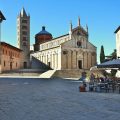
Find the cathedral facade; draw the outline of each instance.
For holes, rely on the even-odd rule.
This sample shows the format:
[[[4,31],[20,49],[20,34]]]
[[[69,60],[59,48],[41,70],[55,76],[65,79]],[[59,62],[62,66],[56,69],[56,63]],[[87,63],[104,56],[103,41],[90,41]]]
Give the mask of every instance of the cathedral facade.
[[[85,30],[80,24],[80,17],[78,20],[78,26],[74,28],[72,28],[72,22],[70,25],[70,30],[68,34],[63,35],[56,38],[52,38],[52,34],[51,34],[45,30],[45,28],[43,25],[42,31],[37,34],[36,33],[35,40],[34,51],[31,55],[31,56],[36,58],[36,59],[50,67],[51,69],[58,70],[63,70],[80,69],[85,70],[89,69],[93,66],[96,65],[96,47],[91,43],[90,43],[88,38],[89,36],[88,32],[88,28],[87,25]]]

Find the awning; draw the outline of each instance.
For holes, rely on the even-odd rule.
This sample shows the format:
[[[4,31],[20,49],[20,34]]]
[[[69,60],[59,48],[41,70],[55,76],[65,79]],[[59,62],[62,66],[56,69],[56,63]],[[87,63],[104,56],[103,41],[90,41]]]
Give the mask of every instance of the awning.
[[[97,64],[97,68],[120,68],[120,59],[116,59],[112,60],[102,63],[98,65]]]

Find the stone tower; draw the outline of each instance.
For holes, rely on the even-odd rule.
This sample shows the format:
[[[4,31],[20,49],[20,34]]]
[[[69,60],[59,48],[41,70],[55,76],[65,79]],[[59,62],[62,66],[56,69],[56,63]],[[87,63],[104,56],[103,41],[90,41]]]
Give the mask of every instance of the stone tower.
[[[26,14],[26,12],[24,8],[23,7],[21,11],[20,12],[20,13],[17,18],[17,35],[18,49],[19,47],[22,51],[23,49],[23,55],[22,64],[23,68],[29,68],[30,66],[30,16]]]

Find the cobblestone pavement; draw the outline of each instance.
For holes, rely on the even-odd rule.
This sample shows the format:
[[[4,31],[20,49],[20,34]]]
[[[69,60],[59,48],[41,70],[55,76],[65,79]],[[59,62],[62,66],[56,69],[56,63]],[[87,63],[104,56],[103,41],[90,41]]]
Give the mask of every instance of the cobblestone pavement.
[[[90,92],[80,93],[78,89],[80,83],[72,80],[55,79],[47,79],[27,78],[29,79],[23,78],[0,78],[0,120],[102,120],[119,120],[120,118],[120,94],[114,93],[98,93]]]

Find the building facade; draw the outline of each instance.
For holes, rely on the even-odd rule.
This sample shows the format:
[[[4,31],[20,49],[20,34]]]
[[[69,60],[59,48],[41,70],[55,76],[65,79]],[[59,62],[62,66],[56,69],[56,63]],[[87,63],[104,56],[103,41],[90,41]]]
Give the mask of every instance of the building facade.
[[[70,24],[70,30],[68,34],[63,35],[56,38],[51,39],[46,42],[40,43],[38,51],[33,52],[31,55],[40,61],[47,65],[51,68],[57,70],[63,70],[70,69],[68,70],[75,69],[86,69],[86,70],[91,68],[92,66],[96,65],[96,48],[93,44],[89,42],[88,38],[89,36],[88,32],[88,28],[87,25],[85,30],[80,24],[80,19],[78,19],[78,25],[76,28],[72,28],[72,24]],[[42,35],[46,35],[45,33]],[[43,31],[39,32],[42,33]],[[38,40],[40,41],[40,39]],[[40,35],[41,37],[41,34]]]
[[[20,13],[17,18],[17,36],[18,48],[22,50],[24,54],[23,55],[23,61],[22,59],[23,67],[25,68],[29,68],[30,66],[30,16],[26,14],[26,12],[24,8],[22,8],[22,11],[21,9]]]
[[[116,40],[116,47],[117,53],[117,57],[120,57],[120,26],[115,30],[114,34],[115,32]]]
[[[19,49],[7,43],[3,42],[1,42],[1,72],[12,70],[14,70],[22,68],[23,66],[21,63],[22,56],[23,54],[22,50]]]

